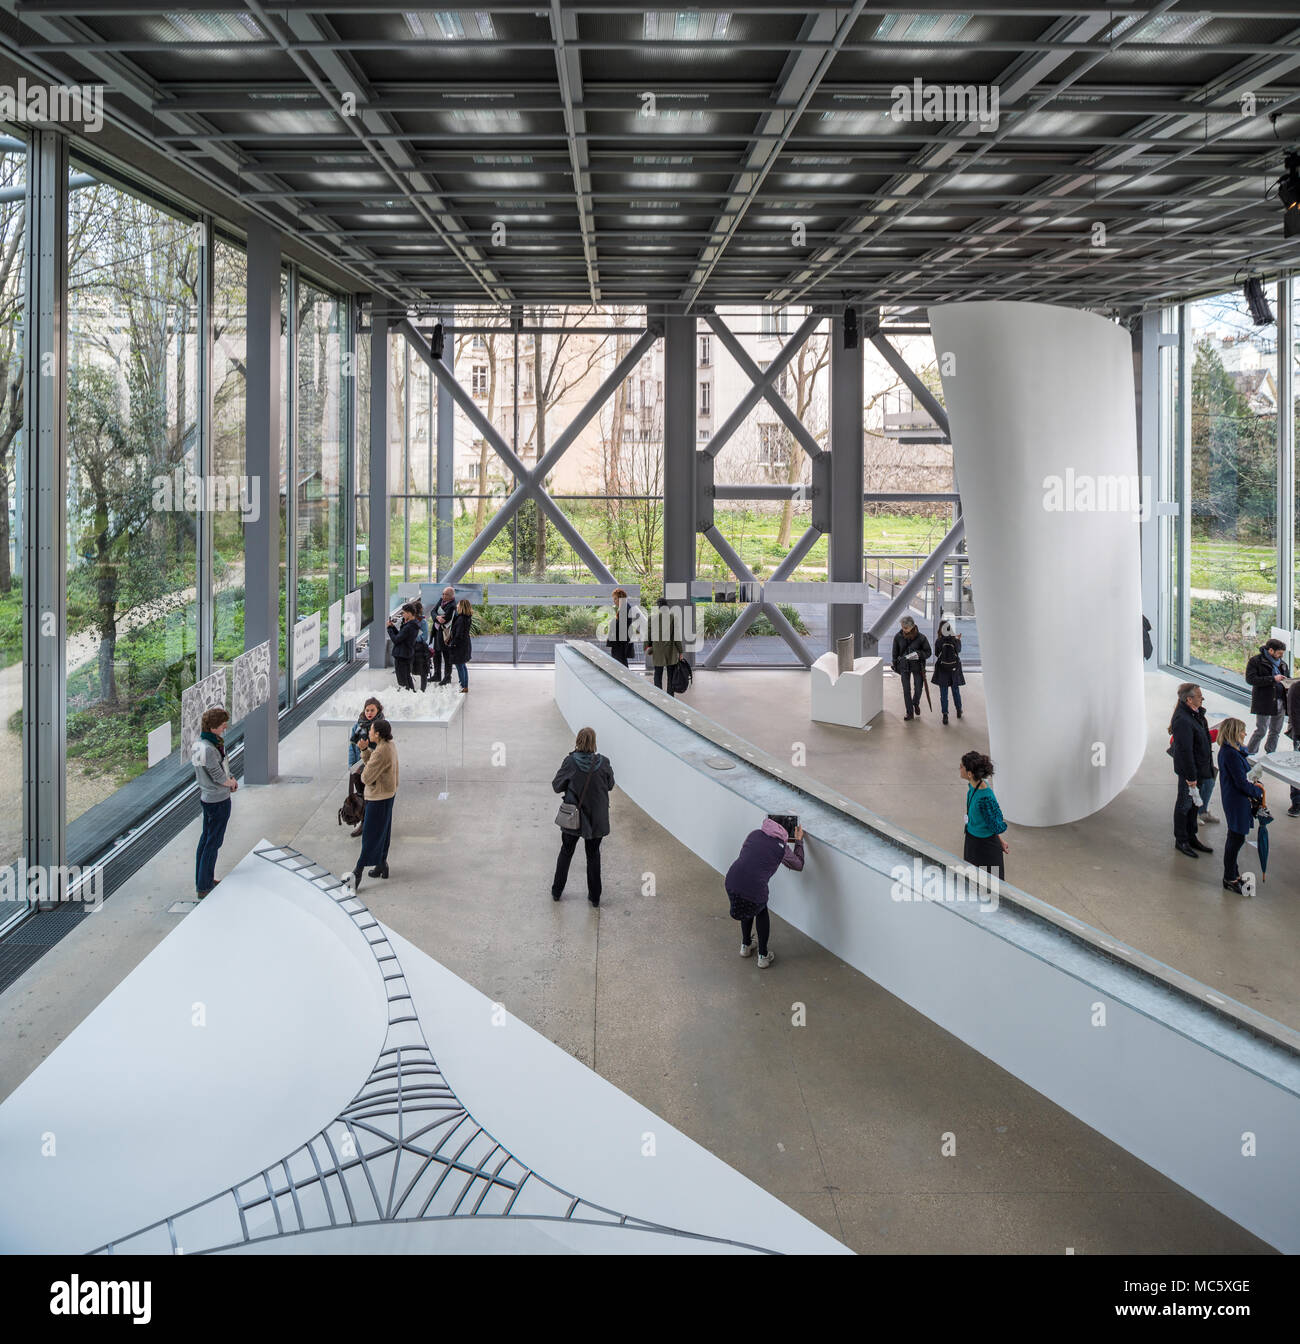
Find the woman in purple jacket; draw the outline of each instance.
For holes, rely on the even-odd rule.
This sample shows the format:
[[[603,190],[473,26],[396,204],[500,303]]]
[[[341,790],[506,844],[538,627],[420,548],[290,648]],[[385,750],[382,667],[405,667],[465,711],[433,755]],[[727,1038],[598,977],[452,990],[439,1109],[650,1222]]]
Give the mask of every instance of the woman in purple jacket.
[[[803,828],[796,825],[793,852],[787,849],[788,833],[781,824],[768,817],[760,827],[747,835],[739,855],[726,873],[725,886],[729,898],[731,917],[740,921],[742,934],[741,957],[748,957],[754,951],[750,936],[757,929],[759,968],[768,968],[776,958],[768,947],[770,924],[768,909],[768,882],[782,864],[799,872],[803,867]]]

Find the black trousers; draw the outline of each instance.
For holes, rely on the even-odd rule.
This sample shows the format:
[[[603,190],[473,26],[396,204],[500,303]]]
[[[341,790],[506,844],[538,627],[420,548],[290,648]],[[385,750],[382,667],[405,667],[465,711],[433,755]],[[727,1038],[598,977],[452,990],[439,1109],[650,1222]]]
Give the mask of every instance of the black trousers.
[[[381,800],[367,800],[364,805],[361,855],[357,862],[357,869],[367,866],[382,867],[387,863],[391,834],[394,797]]]
[[[671,683],[665,687],[665,672],[670,669],[659,666],[655,666],[653,674],[653,678],[655,687],[661,689],[666,689],[669,696],[675,698],[675,694],[671,687]]]
[[[919,663],[915,665],[906,662],[901,677],[906,705],[909,711],[919,713],[925,678],[924,666]]]
[[[552,889],[553,897],[562,894],[566,885],[572,859],[580,837],[578,832],[564,831],[561,836],[561,849],[557,860]],[[588,900],[598,903],[602,893],[600,852],[601,837],[583,839],[586,857]]]
[[[758,939],[758,951],[760,956],[766,956],[768,951],[768,941],[770,933],[770,919],[768,910],[765,906],[756,917],[742,917],[740,920],[742,936],[742,943],[747,946],[751,941],[751,934],[756,931]]]
[[[412,663],[409,658],[395,658],[394,663],[398,687],[415,690],[411,673]]]
[[[431,644],[432,668],[432,680],[437,684],[446,684],[450,682],[453,669],[453,665],[441,640],[440,638],[435,644]]]
[[[1244,844],[1246,837],[1245,833],[1240,833],[1228,830],[1224,851],[1224,880],[1233,881],[1240,875],[1237,861],[1239,853]]]
[[[1198,810],[1190,794],[1189,786],[1184,779],[1179,778],[1177,798],[1174,806],[1173,823],[1176,843],[1184,843],[1197,838],[1198,832]]]
[[[607,646],[611,656],[625,667],[629,666],[629,646],[625,643],[616,643]]]

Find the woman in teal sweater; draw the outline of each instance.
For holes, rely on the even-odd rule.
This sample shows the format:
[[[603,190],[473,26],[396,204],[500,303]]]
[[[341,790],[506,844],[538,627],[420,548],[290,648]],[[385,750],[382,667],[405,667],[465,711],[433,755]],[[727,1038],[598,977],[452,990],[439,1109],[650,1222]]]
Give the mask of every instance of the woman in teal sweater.
[[[1005,876],[1003,855],[1010,847],[1002,835],[1007,826],[989,781],[993,773],[993,763],[988,756],[971,750],[961,757],[960,775],[968,784],[966,825],[963,857],[965,861],[996,875],[1001,881]]]

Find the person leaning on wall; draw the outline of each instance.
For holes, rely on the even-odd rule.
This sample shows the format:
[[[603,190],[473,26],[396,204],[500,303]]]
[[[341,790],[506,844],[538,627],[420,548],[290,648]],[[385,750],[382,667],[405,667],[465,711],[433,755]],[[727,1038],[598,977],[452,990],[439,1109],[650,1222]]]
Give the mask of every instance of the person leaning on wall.
[[[737,858],[729,868],[724,879],[731,917],[740,922],[742,937],[740,956],[748,958],[754,951],[752,934],[757,933],[758,967],[765,969],[773,964],[776,956],[769,946],[770,920],[768,909],[770,880],[782,865],[799,872],[804,866],[803,830],[797,823],[792,837],[782,824],[770,816],[764,819],[760,827],[747,834]],[[786,848],[793,839],[793,849]]]

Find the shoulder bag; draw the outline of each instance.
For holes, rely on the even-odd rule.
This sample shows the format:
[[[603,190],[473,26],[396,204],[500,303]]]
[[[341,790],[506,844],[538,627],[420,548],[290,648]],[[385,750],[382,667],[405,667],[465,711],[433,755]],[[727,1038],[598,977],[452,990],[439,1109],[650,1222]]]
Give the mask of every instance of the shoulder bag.
[[[561,802],[555,818],[555,824],[565,831],[579,831],[581,827],[581,805],[600,758],[596,756],[593,761],[577,803]]]

